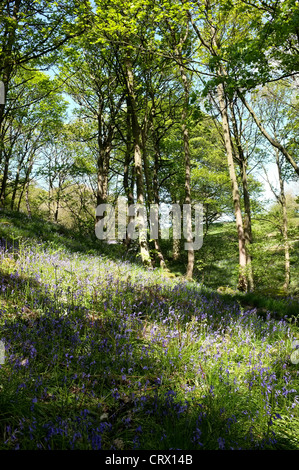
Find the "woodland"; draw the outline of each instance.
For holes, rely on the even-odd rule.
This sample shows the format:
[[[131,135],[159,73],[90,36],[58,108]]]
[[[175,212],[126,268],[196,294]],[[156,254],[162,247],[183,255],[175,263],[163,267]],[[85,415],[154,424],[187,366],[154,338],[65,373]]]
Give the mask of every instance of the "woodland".
[[[80,0],[1,0],[0,13],[0,449],[52,450],[61,449],[147,450],[299,449],[298,317],[299,301],[299,4],[297,0]],[[149,225],[134,238],[129,230],[112,240],[98,239],[97,227],[108,227],[107,214],[98,207],[116,207],[120,197],[131,207],[144,207],[148,221],[152,206],[160,208],[158,237],[152,238]],[[176,238],[173,217],[165,227],[163,212],[176,206],[192,208],[180,221],[185,236]],[[196,222],[192,212],[198,203],[202,206],[201,247],[197,250],[193,244]],[[142,227],[140,212],[125,213],[125,223]]]

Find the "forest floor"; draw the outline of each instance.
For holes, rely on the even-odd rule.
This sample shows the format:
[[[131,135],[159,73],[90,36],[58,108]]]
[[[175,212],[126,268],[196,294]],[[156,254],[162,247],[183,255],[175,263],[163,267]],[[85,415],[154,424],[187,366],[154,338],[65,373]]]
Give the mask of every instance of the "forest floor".
[[[134,259],[120,254],[119,248],[106,247],[90,238],[77,237],[58,225],[3,211],[0,217],[0,338],[3,354],[0,369],[0,449],[81,449],[152,450],[285,449],[299,449],[299,357],[296,348],[299,343],[298,313],[299,301],[294,285],[292,295],[286,296],[258,293],[245,295],[237,293],[230,282],[213,285],[212,278],[205,284],[208,273],[208,252],[197,260],[200,282],[188,282],[181,276],[155,269],[146,271]],[[234,236],[229,227],[226,234],[228,241]]]

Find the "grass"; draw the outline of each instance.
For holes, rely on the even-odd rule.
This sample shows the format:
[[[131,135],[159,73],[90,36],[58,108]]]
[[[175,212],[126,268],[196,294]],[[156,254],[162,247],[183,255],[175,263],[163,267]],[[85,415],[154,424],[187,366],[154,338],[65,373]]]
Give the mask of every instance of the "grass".
[[[24,218],[2,213],[0,228],[2,237],[0,283],[0,338],[5,344],[5,360],[0,369],[0,449],[113,449],[122,450],[145,449],[153,450],[278,449],[298,449],[299,401],[298,367],[295,356],[294,341],[299,338],[297,321],[298,299],[267,299],[264,305],[253,306],[253,302],[262,302],[262,296],[242,297],[218,293],[198,283],[188,283],[180,277],[169,277],[157,268],[150,272],[130,260],[120,259],[101,245],[97,248],[87,238],[84,244],[54,226],[35,220],[35,228]],[[38,230],[39,236],[34,239],[34,230]]]
[[[235,289],[237,277],[236,273],[238,262],[238,243],[234,221],[224,223],[215,223],[209,230],[204,240],[202,249],[196,252],[195,271],[195,276],[198,281],[215,290],[220,286]],[[251,247],[251,253],[253,265],[255,285],[255,295],[259,294],[262,297],[281,297],[281,293],[284,282],[284,253],[282,236],[277,230],[273,232],[273,227],[264,221],[253,221],[253,237],[254,243]],[[299,229],[299,221],[298,217],[290,220],[289,234],[290,238],[290,285],[289,292],[298,297],[299,293]]]

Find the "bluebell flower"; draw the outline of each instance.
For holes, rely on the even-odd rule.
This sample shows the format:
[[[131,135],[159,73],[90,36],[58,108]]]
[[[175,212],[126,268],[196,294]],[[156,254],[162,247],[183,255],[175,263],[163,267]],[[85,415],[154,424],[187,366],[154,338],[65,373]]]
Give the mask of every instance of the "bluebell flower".
[[[224,450],[225,448],[225,440],[221,437],[219,437],[217,441],[218,441],[219,448],[220,450]]]

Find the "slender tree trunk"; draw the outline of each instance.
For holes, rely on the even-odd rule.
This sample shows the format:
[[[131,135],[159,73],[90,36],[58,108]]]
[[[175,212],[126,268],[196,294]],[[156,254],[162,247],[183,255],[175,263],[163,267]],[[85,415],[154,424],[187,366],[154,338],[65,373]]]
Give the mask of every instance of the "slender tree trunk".
[[[104,169],[103,188],[103,192],[104,200],[107,201],[108,195],[108,184],[109,178],[110,162],[111,146],[111,142],[107,143],[106,142],[104,157]]]
[[[182,50],[182,46],[188,35],[188,27],[184,39],[181,39],[179,54],[179,61],[180,73],[184,91],[184,101],[182,113],[182,128],[184,152],[185,164],[185,203],[190,209],[186,216],[186,222],[187,244],[192,245],[193,243],[191,209],[191,168],[190,157],[189,136],[189,132],[187,123],[188,115],[189,101],[190,83],[183,65]],[[189,247],[188,252],[188,259],[186,273],[187,279],[192,279],[193,275],[194,263],[195,256],[194,253],[194,249]]]
[[[279,158],[279,152],[280,151],[276,150],[276,162],[278,170],[279,177],[280,191],[279,201],[281,205],[282,211],[282,231],[284,243],[285,270],[285,279],[283,289],[287,292],[289,288],[290,278],[290,255],[289,251],[288,228],[288,221],[286,200],[284,186],[284,181],[282,176],[281,165]]]
[[[233,151],[227,110],[225,90],[222,82],[217,85],[217,92],[222,120],[222,124],[230,178],[231,182],[234,208],[237,228],[239,253],[239,272],[238,289],[242,291],[247,291],[246,266],[247,261],[246,254],[245,239],[241,209],[239,190],[235,170],[233,158]],[[218,52],[220,43],[216,26],[212,22],[208,21],[206,26],[210,29],[210,40],[205,40],[192,17],[191,11],[187,13],[195,32],[197,35],[203,47],[207,49],[211,56],[218,59]],[[209,0],[205,0],[204,4],[205,6],[207,19],[209,17],[211,7]],[[217,74],[220,79],[226,75],[226,71],[219,65],[217,70]]]
[[[244,218],[244,230],[246,253],[246,269],[248,284],[248,290],[253,292],[254,288],[254,282],[252,266],[252,257],[250,253],[250,247],[253,242],[252,234],[251,211],[250,198],[248,188],[248,183],[246,167],[246,162],[243,158],[240,163],[241,167],[242,181],[243,190],[244,210],[245,211]]]
[[[18,189],[20,173],[21,169],[22,161],[20,161],[18,166],[15,180],[14,185],[14,187],[11,202],[11,210],[15,209],[14,208],[15,201],[17,190]]]
[[[223,83],[219,83],[217,87],[217,93],[221,112],[223,133],[227,157],[228,166],[232,189],[233,200],[238,238],[239,258],[239,267],[238,290],[247,292],[248,287],[247,278],[246,274],[247,262],[246,245],[240,199],[239,189],[234,165],[232,141],[231,132],[229,124],[225,88]],[[215,26],[211,24],[211,31],[213,47],[213,55],[217,54],[216,52],[219,46],[219,40]],[[219,78],[223,78],[227,74],[220,64],[217,70],[217,74]],[[206,3],[207,8],[210,8],[209,1],[207,0]]]
[[[238,236],[239,258],[239,272],[238,289],[241,291],[247,291],[246,267],[247,261],[245,241],[241,208],[239,191],[237,179],[234,165],[233,154],[233,150],[231,140],[231,134],[230,130],[225,97],[224,85],[221,83],[217,85],[218,98],[220,107],[225,146],[227,155],[227,159],[231,183],[237,231]],[[219,75],[222,75],[221,71]]]
[[[1,187],[0,194],[0,203],[3,208],[5,204],[5,202],[6,190],[8,178],[9,166],[10,158],[10,154],[6,152],[5,156],[4,169],[3,174]]]
[[[186,272],[186,278],[191,280],[193,276],[194,262],[195,257],[194,255],[192,229],[191,206],[191,170],[190,159],[189,136],[188,124],[187,123],[189,112],[189,103],[190,81],[187,76],[186,71],[183,65],[183,54],[182,56],[183,47],[187,40],[189,35],[189,25],[187,21],[184,36],[180,36],[179,43],[177,41],[175,31],[168,25],[177,57],[181,80],[184,92],[183,95],[183,106],[181,118],[181,125],[183,141],[185,172],[185,205],[191,209],[186,213],[185,221],[186,226],[185,228],[188,257]],[[175,261],[178,257],[178,249],[180,245],[179,240],[173,239],[173,258]]]
[[[142,136],[142,145],[143,153],[142,151],[143,156],[142,161],[143,159],[143,167],[145,183],[147,197],[146,198],[147,213],[149,216],[149,207],[151,202],[152,204],[153,200],[153,194],[152,181],[151,183],[149,164],[148,160],[146,146],[147,136],[147,132],[144,128],[141,134]]]
[[[59,183],[56,194],[55,203],[56,201],[54,216],[54,222],[57,223],[58,223],[58,220],[60,205],[61,194],[62,186],[60,181]]]
[[[29,192],[30,180],[28,179],[26,186],[25,201],[26,199],[26,208],[28,213],[28,217],[31,218],[32,216],[30,204],[29,197]]]
[[[125,195],[126,195],[129,206],[134,204],[134,173],[132,170],[132,181],[130,186],[129,184],[129,176],[131,165],[132,159],[133,161],[132,154],[133,149],[132,138],[132,128],[130,111],[130,107],[128,103],[128,98],[127,100],[127,104],[126,127],[127,132],[126,139],[126,148],[124,164],[124,177],[123,182]],[[130,235],[127,230],[126,237],[124,242],[128,250],[131,243]],[[128,217],[128,221],[129,225],[132,222],[133,216],[129,215]]]
[[[130,166],[132,159],[132,142],[131,121],[129,111],[129,110],[127,106],[127,111],[126,128],[127,132],[126,139],[126,149],[124,163],[124,180],[123,178],[124,191],[128,200],[128,203],[131,204],[134,202],[133,199],[133,194],[130,194],[129,177],[129,172]]]
[[[110,158],[111,148],[113,136],[113,126],[110,125],[107,136],[104,136],[103,125],[102,123],[103,119],[103,107],[101,102],[99,102],[99,108],[97,116],[97,140],[98,148],[97,171],[97,194],[96,198],[97,206],[107,203],[108,193],[108,182],[109,174]],[[105,215],[100,216],[96,214],[96,225]]]
[[[289,287],[290,279],[290,255],[289,251],[288,230],[288,220],[287,216],[286,199],[284,195],[283,199],[283,203],[282,207],[283,211],[283,234],[284,240],[285,262],[285,281],[283,287],[285,291],[288,291]]]
[[[180,240],[178,239],[174,239],[173,237],[173,252],[172,257],[174,261],[178,261],[180,257]]]
[[[59,207],[60,208],[59,200],[56,201],[56,206],[54,215],[54,219],[55,223],[58,223]]]
[[[142,156],[139,139],[136,141],[135,139],[134,152],[135,172],[136,176],[137,196],[137,204],[144,209],[144,192],[143,185],[142,162]],[[147,240],[147,233],[145,223],[145,218],[146,214],[143,214],[143,219],[141,219],[140,213],[137,218],[138,223],[137,224],[139,231],[139,239],[140,253],[143,264],[147,265],[151,265],[149,250]],[[133,124],[133,136],[135,133],[135,137],[137,137],[137,131]]]
[[[128,102],[128,97],[127,99],[127,106],[126,125],[127,129],[126,142],[126,149],[124,165],[124,179],[123,181],[125,194],[127,198],[129,207],[134,204],[134,176],[132,173],[132,185],[129,184],[129,177],[132,159],[133,144],[132,143],[132,126],[131,121],[130,106]],[[131,243],[130,235],[127,230],[126,234],[126,238],[124,242],[128,250]],[[129,225],[132,222],[133,216],[129,215],[128,217],[128,221]]]
[[[282,206],[283,212],[283,234],[284,240],[285,262],[285,281],[283,287],[285,291],[288,291],[289,287],[290,279],[290,255],[289,251],[288,230],[288,221],[287,214],[286,199],[284,194],[283,198],[283,202]]]
[[[159,200],[158,177],[159,154],[156,149],[155,153],[155,157],[153,173],[153,178],[152,183],[149,176],[149,172],[148,163],[146,163],[144,167],[145,173],[145,177],[147,188],[148,200],[149,202],[148,207],[148,212],[150,209],[150,205],[154,203],[159,207]],[[154,241],[155,252],[159,261],[160,268],[164,268],[166,267],[164,258],[163,254],[161,250],[160,243],[159,239],[161,234],[159,220],[159,211],[158,214],[158,238],[155,238]]]
[[[137,110],[134,86],[134,80],[131,60],[129,56],[126,57],[126,76],[128,96],[130,107],[132,122],[132,133],[134,145],[134,159],[136,183],[137,195],[137,204],[144,209],[144,190],[142,164],[142,152],[141,148],[142,142],[140,128],[137,117]],[[151,266],[151,262],[150,257],[147,239],[147,234],[145,220],[145,213],[143,219],[139,211],[137,219],[137,224],[139,231],[139,243],[141,259],[144,265]]]
[[[186,124],[187,112],[186,114],[187,109],[184,107],[182,118],[183,121],[182,126],[184,146],[185,164],[185,204],[190,207],[190,214],[189,211],[186,218],[186,222],[187,226],[186,228],[187,236],[187,243],[193,244],[192,230],[191,207],[191,176],[190,159],[189,136],[188,128]],[[186,274],[186,278],[192,279],[193,275],[194,263],[194,249],[188,249],[188,260]]]
[[[29,218],[33,217],[32,216],[29,198],[30,180],[30,176],[32,171],[34,158],[34,154],[31,154],[29,158],[29,163],[27,172],[26,177],[26,182],[27,180],[26,187],[26,206]]]
[[[146,202],[146,206],[147,220],[149,220],[150,212],[150,206],[153,202],[153,190],[148,159],[148,155],[147,151],[146,144],[148,138],[149,128],[149,123],[147,115],[145,115],[141,132],[141,141],[142,153],[143,169],[145,182],[146,194],[145,198]]]
[[[147,209],[148,217],[150,213],[150,206],[153,202],[159,205],[159,198],[155,199],[155,195],[156,197],[158,192],[157,183],[157,176],[154,169],[154,174],[153,181],[151,182],[148,162],[147,155],[145,149],[146,142],[147,136],[147,129],[145,128],[142,134],[142,140],[144,152],[143,155],[145,180],[147,189],[147,202],[148,200]],[[154,238],[154,245],[156,254],[158,258],[159,262],[161,268],[166,268],[165,263],[163,255],[160,247],[159,238],[160,233],[158,228],[158,239]],[[154,189],[154,183],[157,186]]]
[[[254,290],[254,283],[252,265],[252,258],[250,252],[250,247],[253,241],[252,232],[251,214],[251,210],[250,197],[248,188],[247,167],[247,163],[246,159],[241,142],[235,115],[234,109],[232,103],[230,103],[230,108],[231,112],[234,135],[236,143],[239,164],[241,173],[243,193],[244,211],[245,212],[243,222],[246,252],[246,272],[249,292]]]
[[[97,169],[97,205],[104,204],[107,202],[108,192],[108,180],[109,170],[110,150],[110,146],[100,149],[99,154]]]
[[[20,195],[18,200],[17,211],[20,212],[20,208],[23,196],[25,189],[25,185],[22,186],[24,187],[22,187]]]
[[[14,186],[11,203],[11,210],[15,209],[14,208],[17,190],[18,190],[21,169],[25,159],[26,152],[24,152],[24,153],[20,160],[18,164],[16,176],[14,184]]]
[[[152,108],[151,106],[150,121],[151,133],[153,141],[154,151],[154,159],[153,178],[151,188],[151,196],[150,203],[154,202],[159,209],[160,200],[159,195],[159,190],[158,175],[160,167],[160,151],[159,142],[156,134],[155,125],[155,117],[156,113],[155,96],[153,91],[151,88],[150,92],[151,100]],[[158,213],[158,238],[154,240],[155,251],[159,261],[160,267],[164,269],[166,268],[165,260],[162,251],[160,244],[161,235],[161,231],[159,217],[159,210]]]
[[[32,170],[33,164],[34,154],[31,154],[29,157],[27,162],[28,166],[25,175],[24,183],[21,192],[18,203],[18,209],[17,207],[18,212],[20,211],[20,207],[24,192],[25,192],[25,196],[26,206],[29,217],[31,217],[31,211],[29,201],[29,195],[30,175]]]
[[[7,96],[10,82],[14,66],[14,60],[12,60],[12,56],[14,47],[17,24],[21,2],[21,0],[15,0],[13,7],[13,11],[11,17],[11,21],[6,23],[5,28],[2,32],[3,40],[0,53],[1,75],[1,81],[3,81],[5,97]],[[5,201],[5,196],[8,174],[10,155],[5,154],[5,148],[4,143],[5,133],[4,128],[5,116],[6,100],[5,98],[4,103],[0,104],[0,162],[2,162],[3,155],[5,155],[4,171],[0,193],[0,205],[4,205]],[[8,2],[6,2],[8,6]]]
[[[48,196],[48,214],[49,220],[52,220],[51,200],[52,198],[53,190],[53,186],[51,176],[49,179]]]
[[[100,147],[99,152],[97,163],[97,206],[107,203],[108,191],[108,181],[109,169],[110,153],[111,149],[109,145],[106,147]],[[96,214],[96,225],[105,215],[100,216]]]
[[[153,181],[153,189],[154,203],[159,207],[160,202],[159,195],[158,175],[159,169],[159,158],[160,154],[158,148],[158,144],[159,143],[155,142],[155,158],[154,162]],[[163,254],[161,248],[160,243],[161,233],[160,224],[159,222],[158,233],[158,239],[154,239],[155,248],[160,265],[161,268],[166,268],[166,266]]]

